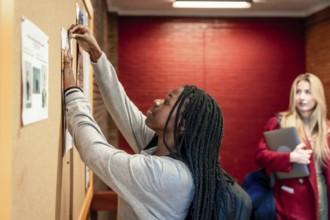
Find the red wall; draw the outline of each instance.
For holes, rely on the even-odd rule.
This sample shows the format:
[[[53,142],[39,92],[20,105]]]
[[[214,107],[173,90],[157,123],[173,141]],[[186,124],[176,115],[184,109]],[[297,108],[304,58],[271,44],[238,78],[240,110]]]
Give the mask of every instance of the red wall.
[[[118,67],[119,77],[130,97],[144,113],[149,108],[155,98],[162,98],[173,88],[186,84],[194,84],[203,89],[215,98],[223,110],[225,122],[225,133],[221,151],[221,165],[241,183],[248,172],[257,169],[253,159],[254,150],[262,133],[262,129],[266,121],[273,113],[286,109],[288,104],[289,89],[295,76],[305,71],[305,35],[303,19],[257,19],[251,18],[247,19],[183,18],[155,17],[119,17],[118,24],[119,43],[118,48]],[[120,145],[124,147],[125,143],[121,138]]]

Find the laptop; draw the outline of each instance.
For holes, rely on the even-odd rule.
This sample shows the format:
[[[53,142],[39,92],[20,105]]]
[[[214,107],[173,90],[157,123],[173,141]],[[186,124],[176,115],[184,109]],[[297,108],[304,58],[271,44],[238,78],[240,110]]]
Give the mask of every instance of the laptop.
[[[294,150],[296,146],[300,143],[297,133],[296,129],[293,127],[289,127],[287,128],[283,128],[264,132],[264,137],[269,148],[271,150],[279,152],[290,152]],[[303,164],[293,163],[291,172],[275,172],[275,176],[279,179],[284,179],[304,177],[309,176],[310,173],[307,164]]]

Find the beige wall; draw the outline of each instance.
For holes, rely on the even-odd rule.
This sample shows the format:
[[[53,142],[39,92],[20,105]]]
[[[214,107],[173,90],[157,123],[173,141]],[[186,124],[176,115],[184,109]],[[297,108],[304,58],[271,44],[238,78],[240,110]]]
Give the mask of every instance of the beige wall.
[[[11,74],[13,66],[12,48],[13,44],[12,42],[13,38],[13,12],[14,6],[12,1],[0,0],[0,31],[1,35],[0,42],[0,114],[0,187],[0,219],[11,219],[11,211],[12,205],[11,201],[12,197],[11,192],[12,192],[11,181],[11,171],[12,163],[11,165],[12,151],[11,145],[12,140],[11,136],[12,132],[11,120],[12,116],[11,109],[12,101],[12,78]]]

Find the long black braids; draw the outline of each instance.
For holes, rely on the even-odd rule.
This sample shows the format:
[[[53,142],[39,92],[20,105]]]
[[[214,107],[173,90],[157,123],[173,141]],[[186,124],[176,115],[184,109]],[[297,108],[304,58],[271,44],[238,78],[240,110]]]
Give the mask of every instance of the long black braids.
[[[233,202],[233,198],[226,200],[231,197],[229,185],[224,179],[224,173],[220,167],[219,158],[219,152],[223,134],[223,119],[221,110],[213,98],[201,90],[194,86],[186,85],[172,109],[168,117],[164,130],[165,131],[173,112],[177,111],[174,124],[174,138],[176,149],[174,152],[166,143],[164,131],[163,140],[172,157],[183,161],[188,167],[192,173],[194,179],[195,189],[195,193],[188,215],[186,219],[195,219],[200,220],[219,219],[219,213],[227,219],[233,219],[233,212],[230,213],[227,208],[227,201]],[[183,131],[179,130],[183,123],[184,125]],[[214,198],[218,195],[222,196],[219,198]]]

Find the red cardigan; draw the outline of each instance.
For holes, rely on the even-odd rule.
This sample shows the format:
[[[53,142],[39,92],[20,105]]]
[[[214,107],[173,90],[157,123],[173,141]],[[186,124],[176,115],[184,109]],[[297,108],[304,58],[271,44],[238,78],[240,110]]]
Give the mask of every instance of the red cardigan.
[[[275,179],[274,194],[276,206],[277,220],[314,220],[318,219],[318,192],[314,159],[312,155],[310,164],[308,166],[310,172],[310,176],[301,178],[283,179],[284,180]],[[289,158],[289,153],[280,152],[276,152],[269,150],[262,134],[262,136],[256,149],[255,160],[258,166],[264,168],[268,171],[276,171],[289,172],[292,168]],[[330,217],[330,160],[323,170],[327,188],[328,205],[329,215]],[[264,131],[273,130],[278,128],[278,121],[277,117],[272,117],[267,122],[264,128]],[[282,186],[286,186],[292,188],[295,192],[290,193],[281,189]],[[309,141],[306,145],[307,150],[312,148]],[[330,147],[330,137],[328,134],[328,143]]]

